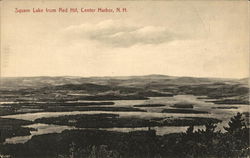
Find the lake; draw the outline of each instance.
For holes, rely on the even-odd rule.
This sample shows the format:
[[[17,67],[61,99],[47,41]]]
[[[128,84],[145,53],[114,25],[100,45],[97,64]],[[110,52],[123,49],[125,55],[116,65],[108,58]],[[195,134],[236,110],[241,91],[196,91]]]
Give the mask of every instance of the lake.
[[[223,127],[227,125],[229,120],[233,116],[238,112],[249,112],[249,105],[235,105],[217,104],[211,103],[209,99],[198,99],[197,96],[189,95],[179,95],[171,97],[151,97],[147,100],[118,100],[114,101],[115,105],[98,105],[98,107],[133,107],[133,105],[150,104],[164,104],[167,106],[155,107],[140,107],[148,112],[126,112],[104,111],[83,111],[61,112],[42,112],[19,114],[14,115],[0,116],[3,118],[11,118],[27,120],[33,121],[36,119],[41,118],[56,117],[65,115],[88,114],[97,114],[104,113],[113,114],[117,114],[121,117],[138,118],[150,118],[171,117],[175,118],[184,117],[203,117],[216,118],[222,120],[218,125],[216,130],[224,131]],[[41,123],[29,125],[23,127],[28,127],[36,129],[36,131],[31,131],[31,136],[22,136],[14,137],[6,139],[6,143],[24,143],[31,139],[35,135],[39,135],[51,133],[59,133],[67,129],[79,129],[74,127],[48,124],[42,124]],[[194,105],[194,110],[198,110],[210,112],[207,114],[198,114],[164,113],[160,113],[164,109],[172,109],[172,105],[181,102],[188,103]],[[150,129],[155,129],[158,135],[162,135],[172,133],[186,132],[188,126],[175,127],[177,126],[164,126],[162,127],[153,127]],[[111,131],[123,132],[127,132],[141,130],[148,130],[148,127],[142,127],[140,128],[95,128],[95,129]],[[231,109],[219,109],[215,107],[238,107]],[[204,126],[195,126],[195,130],[200,129],[204,129]],[[79,100],[78,102],[89,102],[87,101]],[[83,130],[87,128],[81,128]]]

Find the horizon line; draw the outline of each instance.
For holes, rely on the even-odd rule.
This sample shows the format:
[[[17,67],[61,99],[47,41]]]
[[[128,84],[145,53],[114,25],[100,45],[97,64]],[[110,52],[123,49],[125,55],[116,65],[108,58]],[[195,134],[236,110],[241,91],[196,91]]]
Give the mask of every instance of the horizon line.
[[[171,77],[181,77],[179,78],[183,77],[196,78],[202,78],[219,79],[245,79],[249,78],[249,76],[245,77],[236,78],[230,77],[215,77],[209,76],[205,77],[201,76],[178,76],[174,75],[158,74],[147,74],[143,75],[127,75],[107,76],[109,75],[105,76],[87,76],[71,75],[42,75],[26,76],[1,76],[0,74],[0,78],[28,78],[45,77],[52,77],[50,78],[57,77],[71,77],[88,78],[111,78],[128,77],[134,77],[151,76],[163,76],[168,77],[166,76]]]

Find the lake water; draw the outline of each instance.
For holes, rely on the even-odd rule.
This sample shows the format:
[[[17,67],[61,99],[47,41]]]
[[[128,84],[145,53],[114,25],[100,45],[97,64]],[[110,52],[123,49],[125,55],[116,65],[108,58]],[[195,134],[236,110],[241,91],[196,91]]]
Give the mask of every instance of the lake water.
[[[223,127],[226,126],[230,118],[238,112],[249,112],[249,105],[228,105],[220,104],[220,105],[209,102],[205,99],[197,99],[197,97],[192,95],[178,95],[173,97],[152,97],[148,100],[116,100],[114,105],[98,105],[98,107],[133,107],[133,105],[148,104],[164,104],[167,106],[159,107],[146,107],[140,108],[148,111],[146,112],[125,112],[103,111],[84,111],[62,112],[46,112],[30,113],[20,114],[14,115],[2,116],[2,118],[11,118],[27,120],[33,121],[36,119],[44,117],[46,118],[51,117],[56,117],[65,115],[88,114],[98,114],[102,113],[117,114],[121,117],[138,118],[149,118],[170,117],[174,118],[185,117],[204,117],[217,118],[223,121],[217,125],[217,130],[224,131]],[[39,135],[51,133],[59,133],[67,129],[75,129],[77,128],[66,126],[55,125],[41,124],[34,124],[27,126],[24,126],[34,128],[38,131],[32,131],[30,136],[23,136],[15,137],[7,139],[5,143],[23,143],[29,140],[35,135]],[[180,103],[181,102],[189,103],[194,105],[194,110],[206,111],[210,114],[190,114],[168,113],[160,113],[164,109],[171,108],[170,106],[176,103]],[[162,135],[166,134],[173,133],[185,132],[188,127],[163,126],[165,127],[152,127],[152,129],[155,129],[158,135]],[[127,132],[139,130],[149,130],[146,126],[141,128],[98,128],[101,130],[114,131],[123,132]],[[214,107],[238,107],[238,109],[217,109]],[[196,126],[195,129],[204,129],[204,126]],[[77,101],[80,102],[89,102],[87,101]]]

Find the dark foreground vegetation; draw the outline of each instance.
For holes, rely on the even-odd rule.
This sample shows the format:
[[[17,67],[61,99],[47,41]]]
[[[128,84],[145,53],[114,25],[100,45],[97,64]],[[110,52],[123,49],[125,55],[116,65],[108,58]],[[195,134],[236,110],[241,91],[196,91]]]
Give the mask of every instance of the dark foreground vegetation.
[[[249,145],[249,129],[245,125],[242,115],[239,113],[232,118],[227,127],[225,127],[226,133],[222,133],[219,131],[215,131],[216,124],[210,123],[206,124],[206,129],[204,130],[193,131],[194,126],[190,126],[185,133],[171,134],[161,136],[157,136],[154,130],[130,132],[126,133],[112,132],[97,130],[68,130],[58,134],[50,134],[35,136],[29,141],[24,144],[6,144],[0,146],[0,153],[3,155],[8,155],[14,158],[190,158],[206,158],[210,157],[217,158],[227,158],[246,157],[250,154]]]
[[[0,118],[0,144],[4,142],[6,138],[9,138],[15,136],[21,136],[30,135],[30,131],[34,129],[29,128],[25,128],[20,126],[27,125],[28,125],[32,123],[32,121],[29,121],[14,119]]]

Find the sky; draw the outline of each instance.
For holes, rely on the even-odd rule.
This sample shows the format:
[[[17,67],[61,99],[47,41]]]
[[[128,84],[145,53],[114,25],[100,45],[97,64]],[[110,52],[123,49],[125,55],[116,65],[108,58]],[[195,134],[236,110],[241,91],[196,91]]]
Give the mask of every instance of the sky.
[[[249,49],[248,8],[247,1],[124,1],[59,1],[13,1],[3,1],[1,5],[1,76],[85,76],[123,76],[157,74],[176,76],[239,78],[249,77]],[[47,9],[78,8],[78,13],[65,13],[61,12],[51,13],[32,13],[33,8]],[[114,13],[96,12],[80,12],[81,8],[89,9],[108,8],[114,9]],[[30,13],[15,13],[16,9],[30,9]],[[126,8],[127,12],[115,12],[116,8]]]

